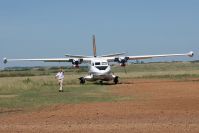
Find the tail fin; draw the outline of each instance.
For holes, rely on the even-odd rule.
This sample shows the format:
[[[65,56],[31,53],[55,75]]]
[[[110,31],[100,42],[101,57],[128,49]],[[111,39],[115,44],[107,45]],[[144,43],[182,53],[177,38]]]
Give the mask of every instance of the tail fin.
[[[97,56],[96,52],[96,48],[95,35],[93,35],[93,56],[96,57]]]

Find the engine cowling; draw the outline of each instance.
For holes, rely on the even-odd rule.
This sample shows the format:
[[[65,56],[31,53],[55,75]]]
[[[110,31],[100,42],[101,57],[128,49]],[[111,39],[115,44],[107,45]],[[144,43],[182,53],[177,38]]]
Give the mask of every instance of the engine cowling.
[[[79,64],[81,64],[83,60],[84,59],[70,59],[69,62],[71,62],[73,66],[73,67],[78,68],[79,68]]]
[[[3,62],[5,65],[8,61],[7,60],[7,58],[3,58]]]
[[[120,63],[120,66],[125,67],[127,62],[129,59],[129,57],[118,57],[120,58],[115,58],[115,60],[113,61]]]

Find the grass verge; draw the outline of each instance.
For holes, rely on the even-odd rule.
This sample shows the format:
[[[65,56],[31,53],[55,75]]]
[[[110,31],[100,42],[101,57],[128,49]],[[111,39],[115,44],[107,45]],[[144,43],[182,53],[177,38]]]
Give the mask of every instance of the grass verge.
[[[122,98],[111,93],[107,86],[105,85],[88,84],[84,85],[79,85],[79,83],[74,82],[75,78],[67,77],[65,80],[64,91],[63,93],[59,92],[58,91],[58,86],[56,81],[53,76],[35,76],[33,77],[28,77],[30,78],[25,77],[19,78],[20,77],[8,78],[1,78],[0,81],[1,82],[0,87],[0,108],[8,108],[6,109],[20,108],[24,109],[29,108],[35,108],[43,106],[51,105],[56,104],[61,104],[65,103],[70,104],[93,102],[102,102],[117,101],[126,98]]]

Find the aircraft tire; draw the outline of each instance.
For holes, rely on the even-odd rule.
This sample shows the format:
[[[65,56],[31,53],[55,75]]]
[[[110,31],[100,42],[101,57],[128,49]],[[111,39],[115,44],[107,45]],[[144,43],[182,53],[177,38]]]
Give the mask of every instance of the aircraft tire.
[[[120,77],[116,76],[114,79],[114,83],[117,84],[118,84],[119,80],[117,79]]]
[[[85,80],[82,76],[80,79],[79,77],[80,83],[81,84],[85,84]]]
[[[103,85],[103,81],[101,79],[100,84]]]

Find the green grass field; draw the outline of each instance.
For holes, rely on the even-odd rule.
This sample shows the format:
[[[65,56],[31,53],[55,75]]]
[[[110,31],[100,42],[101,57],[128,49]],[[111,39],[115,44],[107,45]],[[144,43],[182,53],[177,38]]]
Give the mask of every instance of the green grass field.
[[[158,78],[173,79],[179,79],[194,78],[198,78],[199,76],[199,63],[183,62],[174,62],[172,63],[156,63],[140,64],[136,64],[130,65],[126,67],[127,74],[126,75],[125,70],[119,67],[114,67],[113,71],[114,71],[120,75],[123,79],[142,78],[146,79],[151,78],[160,79]]]
[[[40,76],[28,77],[2,78],[0,80],[1,84],[0,85],[0,107],[3,108],[32,108],[49,105],[56,104],[67,103],[74,104],[72,103],[93,102],[97,102],[108,101],[117,100],[117,97],[112,95],[106,87],[104,84],[104,86],[100,85],[92,84],[83,85],[79,85],[77,77],[71,75],[65,78],[64,87],[64,92],[62,93],[58,92],[58,85],[55,78],[52,76]]]
[[[57,82],[54,76],[58,69],[41,69],[43,70],[9,71],[4,71],[0,72],[0,111],[3,109],[29,109],[51,105],[58,104],[63,104],[65,103],[72,104],[90,102],[101,102],[118,101],[126,99],[134,99],[132,98],[127,98],[119,96],[114,94],[108,89],[108,85],[102,85],[90,83],[86,83],[85,85],[79,85],[78,78],[86,74],[85,70],[71,70],[65,69],[64,93],[58,93],[58,87]],[[187,62],[183,63],[160,63],[138,64],[129,65],[126,67],[127,75],[123,69],[125,68],[117,67],[113,67],[113,72],[120,77],[121,82],[125,81],[125,80],[141,78],[145,79],[152,78],[162,78],[179,80],[183,79],[183,80],[191,78],[199,78],[199,63],[192,63]]]

